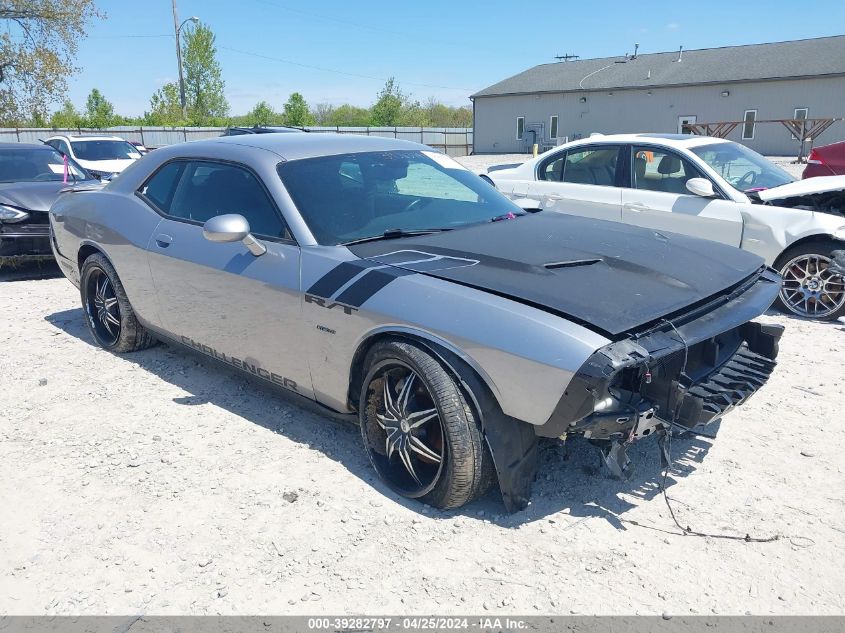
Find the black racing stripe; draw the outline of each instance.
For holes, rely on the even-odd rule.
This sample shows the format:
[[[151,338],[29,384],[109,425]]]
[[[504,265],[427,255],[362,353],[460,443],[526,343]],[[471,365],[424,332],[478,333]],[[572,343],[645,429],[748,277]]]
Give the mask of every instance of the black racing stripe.
[[[359,307],[365,302],[395,279],[404,276],[414,274],[413,271],[391,268],[385,268],[368,272],[360,279],[351,285],[338,296],[335,300],[340,303],[354,307]]]
[[[329,298],[344,285],[365,269],[380,265],[377,263],[364,260],[357,260],[342,263],[332,269],[312,285],[306,293],[325,298]]]
[[[478,264],[478,260],[473,260],[445,257],[441,258],[405,264],[400,264],[405,268],[419,272],[430,271],[444,270],[475,265]]]
[[[379,256],[378,261],[388,264],[397,265],[412,261],[417,261],[435,258],[437,255],[418,251],[404,250]]]

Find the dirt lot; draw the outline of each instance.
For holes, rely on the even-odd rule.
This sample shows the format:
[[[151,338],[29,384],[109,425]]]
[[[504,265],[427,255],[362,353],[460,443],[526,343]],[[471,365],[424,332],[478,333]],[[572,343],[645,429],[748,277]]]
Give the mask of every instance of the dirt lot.
[[[561,445],[547,444],[542,450],[542,471],[529,509],[508,517],[495,493],[463,510],[443,513],[399,499],[373,478],[356,429],[305,410],[227,370],[164,346],[122,357],[95,348],[85,328],[77,291],[63,278],[29,279],[21,274],[0,284],[0,499],[0,614],[250,613],[674,613],[834,614],[845,611],[845,473],[839,441],[845,406],[845,324],[817,324],[779,316],[765,317],[787,325],[779,369],[765,390],[722,422],[717,439],[675,440],[672,452],[680,458],[669,479],[669,494],[681,522],[698,530],[781,539],[766,544],[679,535],[659,491],[659,461],[655,443],[645,440],[631,452],[638,469],[628,483],[609,479],[590,446],[575,442],[567,462]]]

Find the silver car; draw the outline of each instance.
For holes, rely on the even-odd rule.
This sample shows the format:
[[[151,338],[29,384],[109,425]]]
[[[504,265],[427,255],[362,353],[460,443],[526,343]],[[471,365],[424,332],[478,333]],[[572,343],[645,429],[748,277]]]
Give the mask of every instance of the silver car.
[[[231,137],[171,146],[145,156],[100,190],[70,189],[51,209],[52,244],[63,272],[78,287],[91,335],[103,347],[118,353],[140,350],[159,340],[189,348],[358,422],[369,458],[384,482],[400,493],[440,508],[457,507],[479,496],[497,479],[508,510],[526,506],[537,464],[537,438],[586,437],[601,449],[609,467],[620,476],[628,468],[625,446],[652,433],[662,441],[670,429],[689,429],[722,416],[763,386],[774,366],[782,328],[751,321],[768,308],[778,294],[780,278],[753,254],[711,242],[607,222],[543,212],[530,215],[448,156],[414,143],[370,136],[288,134]]]

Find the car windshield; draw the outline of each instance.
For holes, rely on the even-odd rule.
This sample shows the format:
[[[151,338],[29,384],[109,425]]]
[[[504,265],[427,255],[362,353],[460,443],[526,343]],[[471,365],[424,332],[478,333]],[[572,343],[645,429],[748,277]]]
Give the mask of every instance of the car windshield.
[[[137,148],[125,141],[119,140],[87,140],[83,141],[72,141],[71,144],[74,155],[81,160],[97,161],[104,160],[114,160],[135,159],[140,158],[140,154]]]
[[[769,161],[763,156],[744,146],[733,142],[724,142],[705,145],[691,148],[692,152],[718,173],[735,188],[742,192],[751,192],[775,187],[790,183],[795,180],[787,172]]]
[[[522,210],[487,183],[451,158],[437,151],[396,151],[367,152],[293,160],[279,166],[279,174],[287,190],[315,238],[320,244],[333,245],[369,238],[378,238],[387,232],[400,237],[406,232],[453,229],[470,224],[523,215]]]
[[[31,149],[13,149],[0,151],[0,182],[20,182],[61,181],[65,180],[65,168],[64,157],[57,151],[46,147]],[[69,158],[67,165],[68,171],[67,180],[85,180],[91,177]]]

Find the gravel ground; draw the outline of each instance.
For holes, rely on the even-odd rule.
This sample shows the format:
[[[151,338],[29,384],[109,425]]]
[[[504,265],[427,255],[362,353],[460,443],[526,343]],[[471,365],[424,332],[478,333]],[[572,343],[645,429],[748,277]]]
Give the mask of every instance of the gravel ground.
[[[764,319],[787,325],[779,367],[766,389],[707,432],[719,437],[676,440],[668,491],[680,522],[701,531],[780,538],[769,544],[684,536],[674,526],[660,492],[659,460],[655,443],[646,439],[631,450],[638,469],[627,483],[609,478],[586,443],[571,442],[568,460],[560,444],[543,445],[540,477],[528,510],[507,516],[495,492],[462,510],[443,513],[397,498],[373,477],[355,428],[301,408],[227,370],[166,346],[120,357],[94,347],[84,324],[77,291],[63,278],[29,279],[0,282],[0,498],[0,614],[508,613],[659,614],[841,614],[845,608],[845,478],[840,447],[829,438],[842,425],[845,391],[842,357],[845,323],[817,324],[772,314]]]

